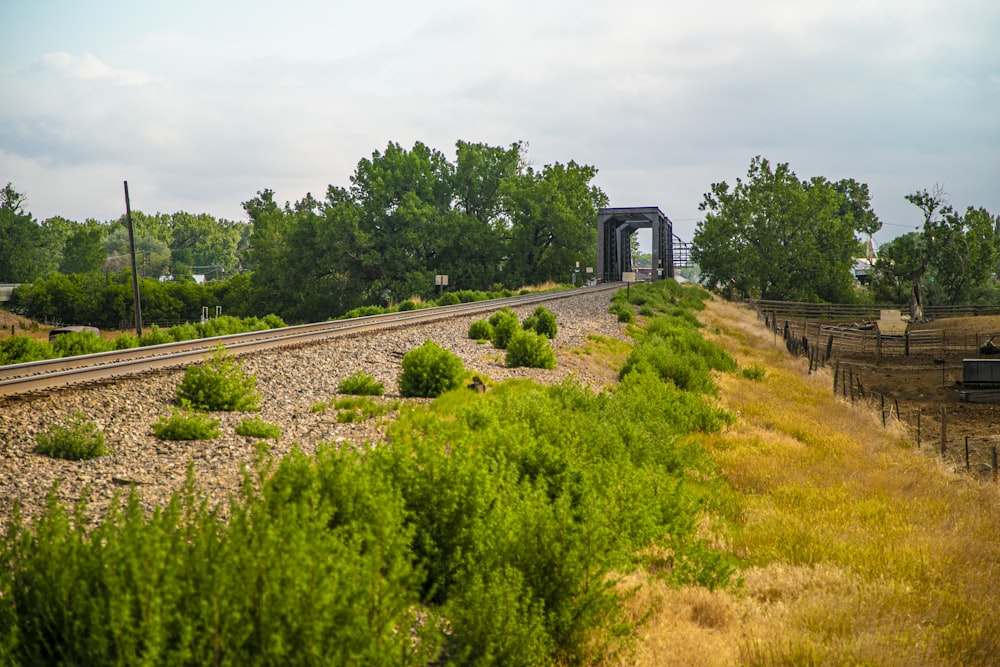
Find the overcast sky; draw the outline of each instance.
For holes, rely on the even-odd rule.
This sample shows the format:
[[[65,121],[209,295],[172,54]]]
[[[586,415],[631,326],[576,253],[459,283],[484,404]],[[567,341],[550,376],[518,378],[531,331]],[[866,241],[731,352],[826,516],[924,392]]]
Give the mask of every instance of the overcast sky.
[[[0,183],[13,182],[35,218],[114,219],[124,213],[123,181],[128,180],[133,209],[148,213],[184,211],[246,221],[241,203],[269,187],[281,202],[324,195],[328,184],[347,186],[359,160],[395,141],[408,148],[418,140],[454,159],[455,141],[528,144],[528,159],[537,166],[572,160],[598,168],[597,182],[615,207],[656,205],[675,222],[675,232],[689,241],[701,214],[697,207],[712,183],[744,177],[753,155],[789,164],[798,177],[854,178],[870,185],[875,209],[885,225],[877,240],[885,241],[920,225],[920,212],[902,198],[911,192],[941,184],[954,207],[981,206],[1000,215],[1000,3],[995,0],[697,0],[519,0],[215,1],[3,0],[0,12],[5,37],[0,41]]]

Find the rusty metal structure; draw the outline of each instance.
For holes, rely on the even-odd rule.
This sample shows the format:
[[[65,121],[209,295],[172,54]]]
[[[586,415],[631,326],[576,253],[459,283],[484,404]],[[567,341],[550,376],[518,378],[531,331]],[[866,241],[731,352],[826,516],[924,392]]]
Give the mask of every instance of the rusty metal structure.
[[[675,274],[672,222],[656,207],[630,207],[626,208],[601,208],[598,212],[597,278],[599,282],[616,282],[622,280],[622,272],[632,272],[631,235],[639,229],[650,228],[652,232],[652,264],[651,279],[674,278]]]

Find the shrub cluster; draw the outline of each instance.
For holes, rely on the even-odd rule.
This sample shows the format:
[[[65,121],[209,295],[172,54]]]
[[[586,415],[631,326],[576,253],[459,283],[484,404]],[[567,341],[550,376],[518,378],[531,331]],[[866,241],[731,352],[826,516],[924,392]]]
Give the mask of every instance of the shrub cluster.
[[[220,427],[220,420],[211,418],[207,415],[199,413],[193,413],[181,410],[175,410],[169,418],[162,417],[152,425],[152,430],[157,438],[165,440],[207,440],[216,438],[221,435]]]
[[[555,339],[558,331],[557,319],[554,313],[545,307],[540,305],[535,310],[532,315],[525,319],[523,323],[523,328],[527,330],[533,330],[537,333],[551,339]]]
[[[0,341],[0,365],[22,363],[47,359],[87,354],[225,335],[285,327],[285,323],[280,317],[270,314],[263,318],[251,317],[242,319],[227,316],[211,319],[203,323],[187,323],[163,329],[154,324],[139,338],[129,333],[122,333],[109,342],[90,332],[82,331],[60,335],[51,342],[37,341],[25,335],[19,335]]]
[[[700,325],[687,309],[690,303],[703,303],[688,295],[687,291],[702,290],[693,286],[680,289],[680,294],[670,294],[671,303],[663,303],[659,309],[671,312],[656,316],[649,321],[619,374],[622,379],[632,372],[653,372],[663,380],[671,382],[680,389],[693,392],[715,394],[716,387],[710,371],[734,372],[738,369],[735,360],[726,352],[701,336],[699,329]],[[645,293],[639,290],[634,290],[641,299]],[[683,313],[674,313],[678,307]]]
[[[460,386],[465,373],[464,366],[460,357],[442,348],[430,339],[422,345],[406,353],[402,360],[402,370],[399,380],[400,394],[405,397],[435,397],[445,392]]]
[[[177,401],[184,408],[207,411],[252,411],[260,409],[261,394],[256,390],[256,375],[247,375],[224,347],[220,344],[202,366],[189,366],[186,370],[185,375],[176,392]]]
[[[470,326],[468,336],[470,339],[482,341],[487,340],[492,340],[493,336],[493,328],[488,320],[476,320]]]
[[[729,506],[715,469],[690,431],[716,429],[730,417],[697,395],[664,381],[650,366],[639,364],[613,390],[596,395],[573,381],[546,387],[520,381],[496,385],[488,393],[454,392],[428,406],[406,410],[389,426],[387,443],[374,449],[322,446],[313,457],[297,451],[276,462],[263,459],[257,475],[223,516],[201,501],[192,483],[163,510],[147,514],[135,494],[96,524],[73,520],[86,514],[85,500],[69,511],[51,495],[48,511],[28,525],[15,516],[0,544],[0,657],[12,664],[400,664],[595,664],[616,662],[636,629],[623,612],[620,577],[640,563],[676,584],[727,585],[734,570],[731,557],[713,548],[711,515]]]
[[[258,417],[242,420],[235,428],[235,432],[239,435],[254,438],[280,440],[282,436],[281,429],[278,425],[267,422]]]
[[[505,307],[491,315],[488,319],[488,323],[492,328],[492,342],[495,348],[500,349],[506,349],[508,343],[515,333],[523,329],[516,313],[510,307]]]
[[[55,458],[70,460],[85,460],[100,457],[106,453],[104,436],[95,423],[87,421],[81,412],[77,412],[65,425],[53,424],[45,431],[37,436],[35,452]]]
[[[382,396],[384,393],[384,384],[378,381],[372,376],[362,371],[357,371],[353,374],[339,382],[337,390],[339,393],[364,396]]]
[[[547,337],[532,330],[527,329],[516,332],[507,345],[505,362],[508,367],[523,367],[553,369],[556,365],[556,359],[555,354]]]

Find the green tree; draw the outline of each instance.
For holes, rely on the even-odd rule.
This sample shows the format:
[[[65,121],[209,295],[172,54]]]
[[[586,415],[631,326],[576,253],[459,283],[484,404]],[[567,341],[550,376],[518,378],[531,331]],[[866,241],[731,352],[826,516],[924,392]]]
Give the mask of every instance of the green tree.
[[[51,228],[44,228],[36,222],[31,214],[24,211],[23,207],[26,201],[25,195],[16,191],[10,182],[0,192],[0,282],[9,283],[23,283],[48,274],[56,270],[59,260],[58,238]]]
[[[245,225],[225,220],[218,220],[207,214],[195,215],[179,211],[169,217],[170,236],[169,244],[173,260],[193,268],[195,273],[204,274],[210,278],[220,278],[238,271],[237,251]]]
[[[597,209],[607,205],[608,200],[604,192],[590,183],[598,173],[595,168],[570,161],[565,165],[558,163],[546,166],[539,172],[530,167],[504,181],[504,205],[510,224],[507,233],[507,259],[504,269],[505,283],[512,286],[539,283],[550,280],[566,281],[576,261],[585,262],[596,253],[596,229]]]
[[[700,267],[703,282],[710,285],[732,285],[742,292],[759,298],[841,302],[852,300],[853,282],[850,270],[858,245],[858,234],[872,234],[881,225],[871,208],[867,186],[851,180],[832,183],[821,177],[800,181],[786,163],[773,166],[765,159],[757,155],[751,162],[746,181],[738,178],[733,188],[725,182],[714,183],[699,208],[706,212],[705,220],[698,224],[692,243],[692,258]]]
[[[65,239],[59,271],[66,273],[86,273],[98,271],[106,264],[107,254],[105,247],[105,239],[108,228],[96,220],[88,219],[84,224],[73,224]]]
[[[170,249],[166,242],[148,230],[134,229],[136,261],[140,277],[158,277],[169,273],[171,261]],[[127,227],[123,225],[113,225],[105,240],[105,249],[107,257],[105,272],[111,274],[127,269],[131,270],[131,258]]]
[[[901,236],[881,247],[876,265],[876,286],[883,294],[901,301],[905,299],[904,293],[908,291],[911,318],[921,319],[929,291],[933,301],[945,304],[969,302],[993,293],[1000,252],[1000,240],[998,236],[998,221],[984,209],[969,207],[963,217],[946,202],[944,190],[936,185],[931,191],[924,189],[907,195],[906,199],[920,209],[924,219],[921,230]]]

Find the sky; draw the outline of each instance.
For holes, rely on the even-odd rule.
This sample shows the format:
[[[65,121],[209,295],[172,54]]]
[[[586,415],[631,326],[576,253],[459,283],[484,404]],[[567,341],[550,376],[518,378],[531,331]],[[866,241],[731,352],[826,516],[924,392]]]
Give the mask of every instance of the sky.
[[[501,146],[524,141],[532,165],[574,162],[597,167],[596,183],[615,207],[657,206],[673,221],[675,234],[689,241],[703,215],[698,206],[713,183],[744,178],[754,155],[789,165],[799,178],[853,179],[869,184],[874,210],[884,224],[878,243],[920,227],[922,214],[903,197],[917,190],[941,187],[956,210],[975,205],[1000,215],[1000,4],[994,0],[698,0],[501,0],[233,1],[3,0],[0,10],[5,35],[0,45],[0,180],[26,196],[25,209],[39,221],[58,215],[75,221],[118,219],[125,211],[123,181],[128,181],[131,208],[148,214],[186,212],[245,222],[242,202],[269,188],[281,202],[324,196],[328,185],[348,186],[358,162],[394,142],[410,149],[418,140],[454,160],[457,140]]]

